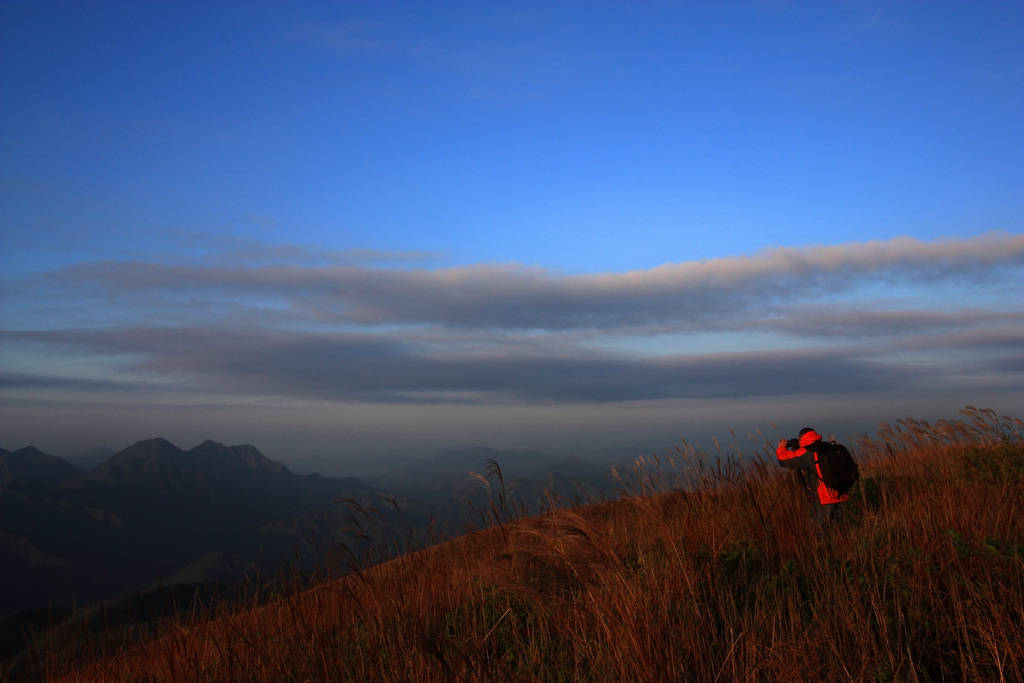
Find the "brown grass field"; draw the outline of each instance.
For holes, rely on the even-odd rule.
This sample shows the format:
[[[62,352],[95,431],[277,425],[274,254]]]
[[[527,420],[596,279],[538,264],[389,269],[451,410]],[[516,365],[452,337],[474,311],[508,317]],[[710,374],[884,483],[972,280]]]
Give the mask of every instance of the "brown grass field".
[[[155,637],[38,645],[35,663],[48,681],[1023,681],[1024,670],[1024,423],[967,407],[963,419],[934,424],[904,419],[849,444],[862,469],[842,528],[817,528],[792,474],[774,464],[774,444],[755,434],[752,453],[706,454],[682,446],[665,456],[638,459],[624,498],[522,518],[504,507],[497,469],[491,473],[495,504],[488,512],[496,526],[371,566],[257,607],[222,609],[216,619],[198,611],[166,621]]]

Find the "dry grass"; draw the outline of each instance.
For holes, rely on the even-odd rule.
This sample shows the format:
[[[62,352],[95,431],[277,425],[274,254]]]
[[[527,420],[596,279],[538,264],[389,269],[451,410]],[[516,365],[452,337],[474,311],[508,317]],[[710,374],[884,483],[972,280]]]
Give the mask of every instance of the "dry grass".
[[[201,613],[169,623],[157,640],[108,647],[97,662],[87,652],[71,659],[53,650],[43,662],[47,679],[75,681],[789,681],[1024,681],[1024,450],[1021,421],[969,408],[963,421],[930,424],[909,420],[883,426],[876,438],[861,437],[853,449],[863,471],[843,529],[817,529],[792,478],[775,465],[766,444],[755,457],[715,459],[682,447],[658,464],[644,459],[633,474],[634,495],[614,501],[518,519],[376,566],[258,608],[207,620]],[[667,471],[678,473],[686,488],[664,491]]]

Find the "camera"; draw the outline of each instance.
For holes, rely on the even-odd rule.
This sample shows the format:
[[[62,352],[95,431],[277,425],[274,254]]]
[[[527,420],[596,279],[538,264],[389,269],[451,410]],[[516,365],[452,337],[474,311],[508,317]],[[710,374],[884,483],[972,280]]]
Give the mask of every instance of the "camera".
[[[792,439],[787,440],[787,448],[790,450],[798,450],[800,447],[799,439],[795,438],[790,438]]]

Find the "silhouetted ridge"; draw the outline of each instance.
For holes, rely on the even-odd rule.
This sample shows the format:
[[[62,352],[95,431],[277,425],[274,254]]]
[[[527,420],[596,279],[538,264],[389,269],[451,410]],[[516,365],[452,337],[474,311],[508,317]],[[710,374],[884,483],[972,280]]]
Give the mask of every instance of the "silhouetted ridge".
[[[80,469],[58,457],[43,453],[34,447],[29,446],[13,452],[3,451],[0,455],[0,484],[16,481],[44,483],[50,485],[55,485],[83,473]]]
[[[89,472],[81,476],[81,480],[136,487],[171,489],[177,490],[193,484],[188,465],[184,462],[184,452],[165,439],[157,438],[138,442],[116,453]]]
[[[290,470],[283,464],[266,458],[258,449],[250,445],[244,445],[228,446],[211,440],[207,440],[187,453],[196,458],[207,458],[212,463],[216,463],[235,468],[243,468],[278,474],[289,474]]]
[[[270,572],[283,557],[295,563],[297,551],[303,553],[303,563],[331,541],[345,523],[339,516],[339,499],[351,499],[371,507],[379,502],[378,494],[359,480],[296,475],[283,465],[267,458],[252,445],[228,446],[209,440],[186,452],[163,438],[140,441],[112,455],[85,474],[65,463],[77,475],[71,478],[53,477],[52,482],[12,481],[0,486],[0,576],[5,576],[7,589],[0,592],[0,614],[35,608],[79,605],[143,589],[166,577],[227,576],[240,567],[251,567],[261,560]],[[5,463],[63,463],[31,448],[13,458],[9,452],[0,456]]]
[[[237,486],[250,478],[285,477],[292,475],[285,465],[269,460],[252,445],[228,446],[209,440],[186,452],[161,437],[139,442],[115,454],[81,477],[82,480],[175,491],[186,489],[210,490],[230,485]]]

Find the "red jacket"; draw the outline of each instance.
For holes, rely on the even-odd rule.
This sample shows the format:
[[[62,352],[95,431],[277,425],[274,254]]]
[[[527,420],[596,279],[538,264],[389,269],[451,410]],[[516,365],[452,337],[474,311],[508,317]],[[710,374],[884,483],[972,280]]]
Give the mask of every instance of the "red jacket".
[[[799,470],[805,486],[809,492],[814,492],[817,504],[825,505],[845,502],[849,500],[848,495],[839,493],[825,485],[821,478],[821,473],[816,454],[808,446],[822,440],[821,436],[812,430],[801,436],[799,440],[800,448],[790,451],[785,440],[780,441],[777,450],[777,457],[780,465],[787,468]]]

